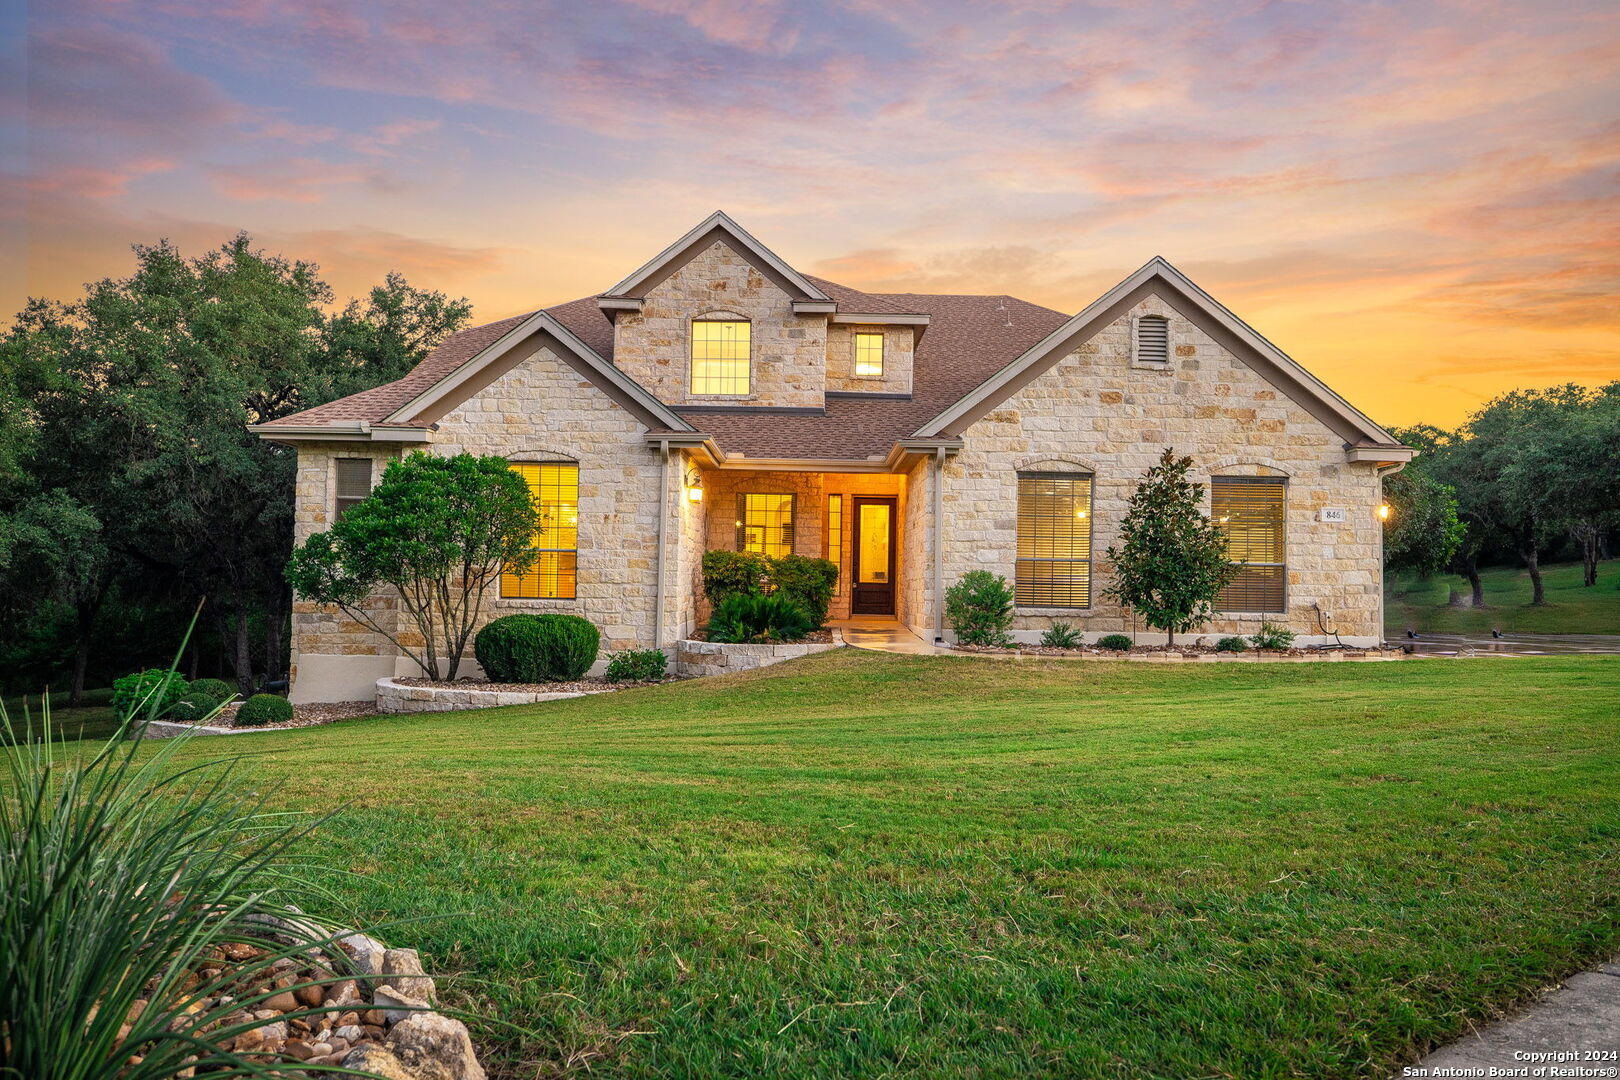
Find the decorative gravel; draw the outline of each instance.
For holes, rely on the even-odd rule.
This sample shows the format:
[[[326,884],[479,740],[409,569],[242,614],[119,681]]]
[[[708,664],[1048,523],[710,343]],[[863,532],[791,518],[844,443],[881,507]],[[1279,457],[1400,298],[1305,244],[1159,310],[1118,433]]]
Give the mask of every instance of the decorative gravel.
[[[344,702],[297,704],[293,706],[294,715],[292,720],[282,724],[264,725],[250,730],[276,730],[317,726],[357,717],[379,715],[374,701],[346,701]],[[235,717],[241,703],[227,705],[220,714],[209,721],[209,726],[236,727]]]

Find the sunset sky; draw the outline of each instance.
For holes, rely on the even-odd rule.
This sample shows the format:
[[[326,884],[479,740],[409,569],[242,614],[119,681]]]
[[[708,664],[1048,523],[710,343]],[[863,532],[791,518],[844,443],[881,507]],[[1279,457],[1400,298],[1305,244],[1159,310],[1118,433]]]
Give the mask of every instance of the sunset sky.
[[[603,290],[712,211],[723,208],[797,268],[870,290],[1010,293],[1072,314],[1155,253],[1163,255],[1356,404],[1386,423],[1450,423],[1510,386],[1620,380],[1616,181],[1620,174],[1620,16],[1612,3],[1294,3],[1238,2],[968,3],[633,0],[546,3],[311,0],[38,0],[4,26],[1,301],[9,314],[30,294],[69,299],[86,280],[129,270],[128,245],[167,236],[192,253],[246,228],[266,248],[318,262],[340,296],[360,292],[389,270],[473,301],[478,322]]]

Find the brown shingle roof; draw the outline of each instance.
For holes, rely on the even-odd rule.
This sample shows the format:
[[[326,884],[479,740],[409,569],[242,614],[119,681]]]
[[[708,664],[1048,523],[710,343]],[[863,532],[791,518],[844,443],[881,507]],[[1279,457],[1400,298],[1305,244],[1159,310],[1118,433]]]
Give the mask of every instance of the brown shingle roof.
[[[845,307],[862,311],[929,314],[930,321],[914,355],[912,396],[909,400],[828,398],[824,415],[781,414],[764,411],[726,413],[690,412],[685,417],[702,432],[712,435],[723,451],[759,458],[812,458],[860,461],[886,454],[897,440],[908,436],[1065,322],[1067,315],[1007,296],[866,293],[814,277],[813,281]],[[271,425],[316,425],[341,419],[380,422],[528,318],[525,314],[453,334],[403,379],[275,421]],[[613,358],[613,326],[591,296],[546,310],[606,360]]]

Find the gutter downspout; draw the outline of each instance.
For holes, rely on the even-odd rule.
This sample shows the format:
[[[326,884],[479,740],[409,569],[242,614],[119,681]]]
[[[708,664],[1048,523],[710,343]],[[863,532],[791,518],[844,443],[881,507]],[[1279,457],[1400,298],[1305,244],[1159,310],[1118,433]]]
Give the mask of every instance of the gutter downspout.
[[[1385,537],[1384,521],[1380,520],[1378,524],[1379,590],[1377,637],[1381,644],[1385,639],[1385,618],[1386,590],[1384,553]],[[1379,493],[1381,504],[1383,499],[1382,482],[1385,477],[1395,475],[1406,467],[1407,461],[1387,466],[1381,466],[1375,469],[1375,474],[1379,482],[1380,489]]]
[[[933,523],[932,536],[932,555],[934,644],[943,643],[944,616],[943,601],[943,507],[942,492],[944,473],[945,447],[937,447],[933,463],[932,508]]]
[[[660,460],[660,488],[658,504],[655,605],[655,621],[652,647],[661,649],[663,645],[665,613],[666,573],[666,540],[667,530],[670,450],[668,440],[659,440]]]

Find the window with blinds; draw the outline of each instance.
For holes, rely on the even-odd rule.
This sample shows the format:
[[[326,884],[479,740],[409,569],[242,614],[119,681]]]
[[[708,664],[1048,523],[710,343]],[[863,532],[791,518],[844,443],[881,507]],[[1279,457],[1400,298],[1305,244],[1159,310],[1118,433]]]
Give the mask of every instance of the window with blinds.
[[[750,324],[745,321],[719,321],[701,320],[691,323],[692,375],[692,394],[700,395],[745,396],[750,393]]]
[[[1281,477],[1212,477],[1212,516],[1226,533],[1229,558],[1240,567],[1237,577],[1221,592],[1216,609],[1227,612],[1275,613],[1286,611],[1285,503],[1286,483]]]
[[[335,494],[335,518],[341,517],[370,494],[372,489],[373,464],[370,458],[337,458],[336,463]]]
[[[854,362],[854,375],[858,377],[881,377],[884,373],[884,334],[876,332],[862,332],[853,334]]]
[[[573,463],[520,464],[510,465],[527,483],[538,521],[532,550],[536,551],[536,562],[525,574],[502,573],[501,596],[507,598],[534,599],[572,599],[576,597],[577,577],[578,508],[578,465]]]
[[[843,535],[844,529],[843,498],[841,494],[828,495],[826,539],[826,557],[838,567],[838,575],[834,583],[833,594],[837,595],[840,590],[843,573]]]
[[[794,537],[794,495],[788,494],[739,493],[738,497],[737,520],[737,550],[758,552],[775,557],[792,554]]]
[[[1015,566],[1015,602],[1023,607],[1084,608],[1091,606],[1092,476],[1082,473],[1020,473],[1018,477],[1017,518],[1017,556]]]
[[[1145,315],[1138,318],[1136,332],[1136,361],[1144,363],[1169,363],[1169,322],[1167,318],[1157,315]]]

